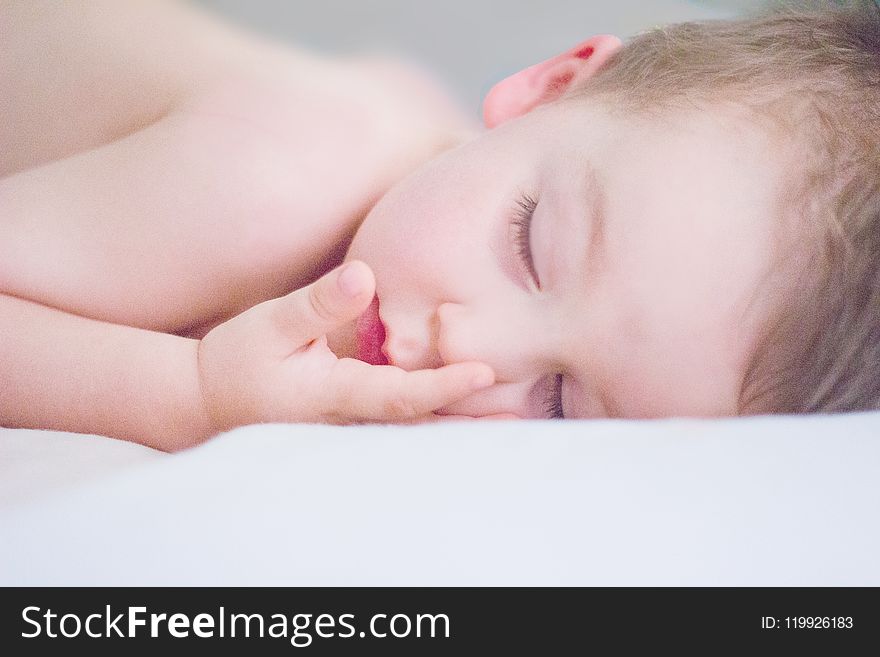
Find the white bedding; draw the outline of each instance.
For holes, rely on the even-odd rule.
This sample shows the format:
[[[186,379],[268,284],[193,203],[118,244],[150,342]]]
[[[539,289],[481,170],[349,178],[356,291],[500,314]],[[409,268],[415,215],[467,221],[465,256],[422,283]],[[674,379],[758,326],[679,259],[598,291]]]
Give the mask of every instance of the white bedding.
[[[878,510],[880,506],[880,412],[832,416],[743,418],[724,420],[513,422],[454,423],[415,427],[267,425],[240,428],[193,450],[172,456],[109,439],[51,432],[0,429],[0,584],[15,585],[880,585]]]

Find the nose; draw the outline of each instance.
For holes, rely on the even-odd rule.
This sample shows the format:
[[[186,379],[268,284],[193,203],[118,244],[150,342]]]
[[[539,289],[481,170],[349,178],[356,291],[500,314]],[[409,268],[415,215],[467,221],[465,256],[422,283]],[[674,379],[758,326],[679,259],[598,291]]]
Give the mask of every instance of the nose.
[[[426,316],[420,317],[409,316],[391,319],[386,325],[386,340],[383,346],[383,351],[391,363],[408,370],[440,367],[447,364],[471,360],[488,361],[481,344],[484,338],[489,336],[494,330],[484,321],[470,316],[464,306],[456,303],[444,302]]]
[[[443,363],[436,348],[437,320],[435,313],[431,312],[426,316],[414,316],[408,313],[403,316],[386,318],[386,339],[382,349],[391,364],[409,370],[436,368],[441,367]]]

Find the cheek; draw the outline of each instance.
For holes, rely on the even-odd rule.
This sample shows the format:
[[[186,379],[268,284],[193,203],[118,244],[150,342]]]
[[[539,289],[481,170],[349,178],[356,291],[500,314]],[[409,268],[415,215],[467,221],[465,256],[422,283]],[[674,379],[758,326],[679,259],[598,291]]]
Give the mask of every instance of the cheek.
[[[438,228],[432,221],[421,219],[401,208],[393,208],[389,211],[369,218],[355,238],[348,257],[361,259],[371,266],[377,278],[379,288],[392,286],[396,288],[423,283],[422,279],[442,274],[438,267],[443,259],[437,256],[448,249],[436,238]]]
[[[383,200],[367,218],[356,236],[349,253],[349,258],[363,259],[374,269],[380,288],[410,289],[425,295],[443,296],[446,291],[461,285],[474,274],[474,267],[481,262],[480,249],[483,248],[482,260],[488,255],[486,227],[481,225],[479,213],[467,208],[461,198],[453,202],[430,195],[409,194]]]

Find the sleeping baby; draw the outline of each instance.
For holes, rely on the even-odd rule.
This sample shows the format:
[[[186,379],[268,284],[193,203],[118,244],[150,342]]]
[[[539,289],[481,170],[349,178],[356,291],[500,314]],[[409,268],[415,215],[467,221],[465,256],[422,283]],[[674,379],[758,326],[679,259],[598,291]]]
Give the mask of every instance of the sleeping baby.
[[[484,127],[475,126],[427,75],[409,65],[376,56],[327,57],[255,38],[185,4],[100,2],[4,3],[2,13],[4,123],[0,127],[0,425],[105,434],[168,450],[186,448],[228,428],[256,422],[391,423],[496,418],[642,418],[845,411],[880,407],[880,379],[873,371],[880,355],[880,197],[880,15],[873,3],[798,5],[739,20],[680,24],[652,30],[627,42],[600,34],[498,83],[484,99]]]

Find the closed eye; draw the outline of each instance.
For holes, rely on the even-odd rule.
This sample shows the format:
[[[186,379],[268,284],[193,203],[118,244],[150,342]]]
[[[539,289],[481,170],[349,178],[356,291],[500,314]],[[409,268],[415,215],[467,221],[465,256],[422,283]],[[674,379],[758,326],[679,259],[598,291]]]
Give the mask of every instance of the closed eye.
[[[534,198],[526,194],[522,194],[518,200],[514,209],[510,227],[511,241],[521,264],[526,270],[528,275],[534,282],[537,288],[541,290],[541,283],[535,267],[531,247],[531,226],[537,202]]]

